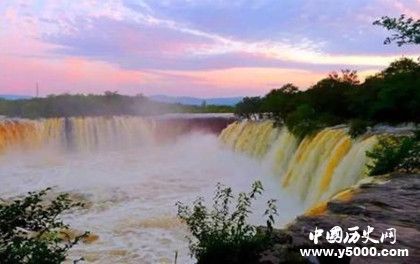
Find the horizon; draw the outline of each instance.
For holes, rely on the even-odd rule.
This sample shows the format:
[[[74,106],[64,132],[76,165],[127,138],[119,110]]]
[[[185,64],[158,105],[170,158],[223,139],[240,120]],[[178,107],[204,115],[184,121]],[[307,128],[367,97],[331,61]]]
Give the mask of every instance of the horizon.
[[[135,96],[142,95],[149,98],[152,97],[159,97],[178,98],[182,98],[203,99],[219,99],[240,98],[244,97],[247,95],[241,96],[220,96],[222,97],[216,96],[203,97],[197,96],[182,95],[178,95],[156,94],[147,95],[141,94],[128,94],[120,93],[117,91],[110,91],[111,92],[117,92],[118,95],[127,96],[131,96],[131,97]],[[0,94],[0,98],[2,97],[6,97],[10,96],[13,97],[38,98],[45,98],[49,96],[71,95],[95,95],[95,96],[99,95],[104,95],[104,93],[109,91],[105,91],[104,92],[90,93],[55,93],[37,96],[36,95],[20,94]]]
[[[17,1],[10,3],[0,3],[1,22],[0,35],[0,68],[0,94],[34,96],[37,81],[40,87],[40,95],[69,93],[100,94],[108,90],[128,95],[143,94],[149,97],[159,95],[179,97],[220,98],[262,95],[287,83],[293,83],[302,89],[312,85],[332,71],[349,68],[357,70],[361,79],[384,68],[392,61],[403,56],[414,58],[420,55],[414,46],[383,45],[383,40],[390,34],[385,29],[372,25],[373,21],[385,15],[398,16],[403,13],[414,18],[420,18],[420,0],[399,1],[379,0],[346,2],[338,5],[333,1],[312,2],[298,1],[234,1],[227,3],[220,1],[172,1],[165,2],[120,0],[116,1]]]

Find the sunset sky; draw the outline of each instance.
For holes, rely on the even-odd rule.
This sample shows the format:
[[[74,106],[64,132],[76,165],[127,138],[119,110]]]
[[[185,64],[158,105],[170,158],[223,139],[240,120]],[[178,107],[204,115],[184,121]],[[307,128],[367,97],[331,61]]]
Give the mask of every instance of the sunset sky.
[[[357,69],[362,77],[381,69],[391,61],[403,55],[415,57],[420,55],[419,48],[414,46],[398,47],[394,45],[383,45],[383,39],[390,34],[378,26],[373,26],[372,22],[383,15],[398,16],[403,13],[414,18],[420,18],[420,0],[360,0],[346,1],[328,0],[310,1],[288,0],[251,0],[247,1],[227,0],[206,0],[200,1],[186,0],[162,1],[142,0],[43,0],[0,0],[0,94],[34,95],[35,85],[38,81],[42,95],[57,93],[101,93],[107,90],[118,91],[123,94],[158,94],[212,97],[247,95],[261,95],[290,81],[302,88],[308,87],[331,71],[346,68]]]

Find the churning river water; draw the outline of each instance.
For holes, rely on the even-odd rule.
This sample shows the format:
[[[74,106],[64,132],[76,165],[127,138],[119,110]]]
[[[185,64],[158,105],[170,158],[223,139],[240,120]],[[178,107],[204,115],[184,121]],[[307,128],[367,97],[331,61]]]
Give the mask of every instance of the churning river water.
[[[73,197],[87,203],[86,209],[78,210],[63,217],[75,230],[88,230],[100,238],[92,243],[78,245],[71,251],[71,257],[76,258],[82,256],[90,263],[173,263],[175,252],[178,252],[178,263],[191,263],[195,261],[189,257],[186,236],[188,232],[185,226],[177,221],[175,202],[190,202],[198,196],[204,196],[208,201],[211,197],[216,183],[220,182],[230,186],[237,192],[248,190],[253,181],[261,179],[266,190],[263,197],[255,205],[251,221],[256,224],[265,223],[262,215],[265,202],[270,198],[277,199],[280,215],[276,224],[282,226],[304,210],[297,200],[281,190],[279,180],[272,176],[266,166],[255,159],[236,153],[221,145],[217,134],[192,132],[164,144],[144,144],[116,149],[108,149],[92,151],[65,151],[59,148],[46,147],[22,151],[9,151],[5,154],[0,155],[0,197],[8,198],[49,187],[53,187],[53,193],[69,192]]]

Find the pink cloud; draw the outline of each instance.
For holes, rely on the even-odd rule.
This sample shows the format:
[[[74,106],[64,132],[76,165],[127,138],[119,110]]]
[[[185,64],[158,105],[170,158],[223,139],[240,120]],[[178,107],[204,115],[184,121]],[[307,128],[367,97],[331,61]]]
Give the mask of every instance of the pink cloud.
[[[288,82],[292,82],[302,88],[306,88],[325,76],[328,72],[318,72],[306,70],[281,68],[235,68],[220,70],[183,71],[143,71],[122,69],[116,65],[100,61],[95,61],[77,57],[69,57],[57,59],[7,56],[2,55],[0,59],[0,68],[4,70],[0,71],[0,94],[10,93],[17,94],[33,95],[35,91],[35,85],[38,81],[41,89],[41,95],[66,92],[71,93],[101,93],[107,90],[114,90],[126,94],[146,93],[147,95],[163,93],[174,95],[211,96],[234,96],[247,94],[254,95],[261,95]],[[362,78],[376,70],[372,69],[359,73]]]
[[[72,57],[61,59],[51,59],[29,58],[6,56],[1,56],[0,61],[0,67],[2,70],[0,74],[0,81],[1,85],[0,89],[0,93],[28,94],[33,94],[35,83],[39,82],[42,95],[65,92],[76,93],[82,92],[85,93],[95,93],[102,92],[106,90],[122,90],[127,93],[136,93],[136,88],[148,81],[148,75],[139,71],[123,70],[116,66],[104,62],[88,60],[82,58]]]
[[[371,69],[361,73],[362,77],[398,57],[400,52],[384,55],[379,52],[354,52],[346,53],[346,49],[329,53],[318,42],[305,38],[292,42],[271,38],[272,31],[266,38],[253,40],[196,27],[193,23],[182,23],[154,12],[136,12],[128,8],[120,1],[69,1],[65,4],[59,1],[16,1],[12,3],[0,3],[0,12],[3,4],[5,8],[0,20],[0,93],[33,94],[35,83],[39,82],[42,94],[69,92],[100,93],[106,90],[117,90],[122,93],[133,94],[140,92],[148,94],[166,93],[174,95],[219,96],[262,94],[287,82],[292,82],[304,89],[327,75],[329,68],[336,69],[344,65],[361,66]],[[419,0],[405,1],[378,0],[372,2],[367,9],[344,12],[357,22],[362,22],[371,28],[371,22],[381,10],[406,13],[415,17],[419,15],[418,11]],[[322,24],[334,23],[338,27],[342,26],[341,21],[324,16]],[[230,20],[220,21],[228,26]],[[309,9],[316,8],[309,1]],[[412,58],[418,56],[416,50]]]
[[[273,88],[277,88],[286,83],[292,82],[303,88],[315,83],[319,79],[326,76],[326,74],[304,70],[280,68],[230,68],[232,69],[193,71],[160,71],[159,74],[171,75],[171,78],[183,79],[188,80],[191,88],[184,94],[197,94],[193,87],[205,87],[206,89],[198,91],[198,93],[208,96],[214,95],[221,96],[233,96],[246,94],[259,95],[264,94]]]

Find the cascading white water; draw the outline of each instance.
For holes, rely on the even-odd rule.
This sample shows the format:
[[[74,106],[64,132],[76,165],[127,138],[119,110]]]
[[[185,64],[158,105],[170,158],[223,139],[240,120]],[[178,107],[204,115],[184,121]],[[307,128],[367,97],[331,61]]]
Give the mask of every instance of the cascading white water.
[[[179,136],[194,131],[200,131],[217,133],[231,121],[231,117],[222,115],[214,116],[199,115],[195,117],[188,115],[179,117],[175,116],[152,117],[120,116],[55,118],[35,120],[23,120],[19,119],[11,120],[0,120],[0,152],[9,149],[14,150],[18,148],[31,149],[48,146],[79,151],[87,151],[128,148],[142,145],[159,144],[173,141]]]
[[[201,194],[209,198],[217,181],[223,182],[237,190],[246,190],[256,178],[262,180],[266,189],[266,195],[257,206],[253,219],[254,223],[263,223],[260,210],[264,208],[263,202],[271,197],[277,199],[280,213],[279,225],[287,223],[306,208],[354,184],[365,175],[366,151],[371,149],[377,142],[376,136],[367,136],[352,140],[347,134],[345,128],[327,128],[312,136],[299,141],[285,128],[276,128],[271,121],[250,122],[246,121],[233,123],[223,130],[218,139],[215,133],[202,133],[205,122],[198,122],[199,126],[191,126],[192,121],[171,121],[137,117],[88,117],[84,118],[61,118],[32,121],[26,120],[0,120],[0,196],[6,198],[54,185],[56,192],[66,191],[92,205],[89,209],[66,216],[72,225],[81,231],[87,229],[100,236],[97,242],[76,248],[72,254],[81,255],[97,263],[171,263],[174,252],[179,250],[181,263],[191,262],[186,249],[185,228],[175,219],[175,201],[190,201]]]
[[[178,263],[193,263],[188,253],[185,227],[176,220],[175,201],[189,202],[201,194],[208,200],[212,197],[215,184],[221,182],[232,187],[235,192],[248,190],[252,182],[258,179],[262,180],[265,189],[264,197],[255,205],[252,223],[263,224],[265,220],[262,216],[266,200],[273,198],[278,200],[280,214],[277,226],[287,223],[304,210],[299,200],[280,190],[271,171],[257,160],[234,152],[223,147],[215,133],[204,133],[200,126],[190,130],[189,120],[160,123],[156,120],[136,117],[119,117],[105,118],[48,119],[35,121],[21,120],[0,122],[0,197],[6,199],[32,191],[52,186],[55,192],[69,192],[75,199],[80,199],[90,206],[86,209],[66,215],[66,221],[76,230],[89,230],[100,238],[92,244],[81,244],[71,251],[72,256],[83,256],[92,263],[173,263],[174,251],[179,251]],[[251,154],[258,157],[268,150],[270,142],[276,138],[278,133],[271,133],[269,125],[259,128],[259,133],[252,134],[267,145],[259,145],[256,140]],[[246,146],[245,142],[239,142],[238,150]]]
[[[236,151],[245,153],[259,159],[270,167],[273,173],[277,175],[279,188],[284,188],[292,194],[298,196],[309,207],[317,202],[327,199],[336,193],[351,186],[366,175],[366,165],[369,161],[365,153],[373,148],[377,141],[376,136],[361,137],[357,139],[351,139],[344,128],[326,128],[315,135],[306,137],[300,142],[284,128],[275,128],[272,121],[240,121],[230,125],[220,134],[220,140]]]

